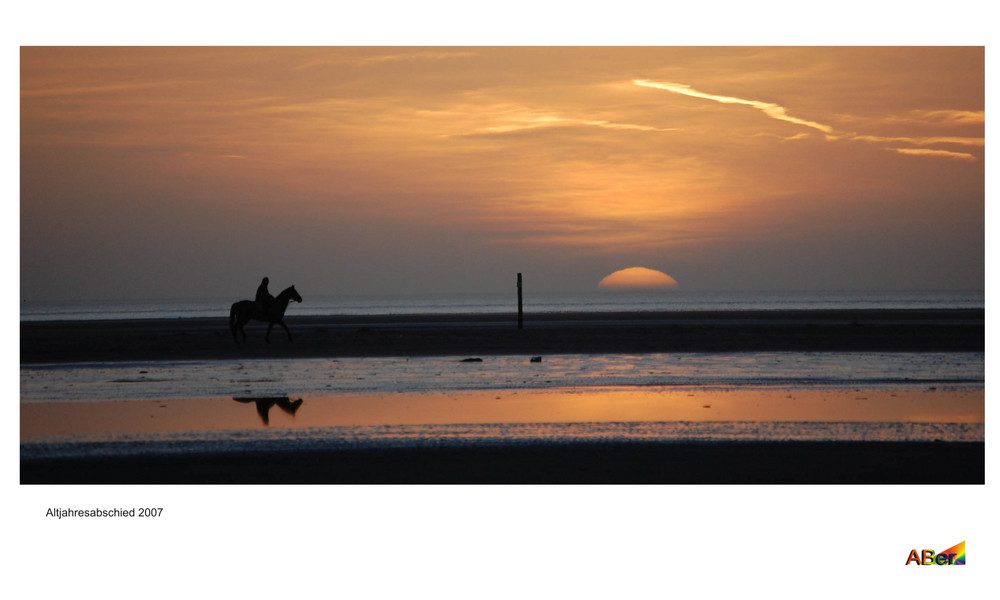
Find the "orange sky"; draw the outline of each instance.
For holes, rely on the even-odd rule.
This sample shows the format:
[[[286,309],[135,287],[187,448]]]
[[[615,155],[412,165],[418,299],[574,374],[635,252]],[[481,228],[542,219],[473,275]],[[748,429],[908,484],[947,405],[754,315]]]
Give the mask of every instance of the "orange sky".
[[[663,270],[689,289],[981,289],[984,284],[984,50],[980,47],[654,48],[389,47],[286,48],[23,48],[21,54],[21,298],[221,296],[250,292],[265,273],[278,289],[292,283],[312,293],[486,292],[507,290],[516,271],[546,291],[594,289],[605,274],[636,265]]]

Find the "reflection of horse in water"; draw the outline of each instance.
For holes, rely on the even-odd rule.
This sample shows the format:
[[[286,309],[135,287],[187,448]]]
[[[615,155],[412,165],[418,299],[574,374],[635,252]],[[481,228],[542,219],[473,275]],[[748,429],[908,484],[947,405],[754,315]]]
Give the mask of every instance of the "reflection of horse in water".
[[[242,333],[244,343],[246,342],[246,334],[243,326],[252,319],[269,323],[265,339],[268,343],[271,330],[276,323],[286,331],[290,342],[293,338],[283,320],[289,301],[302,302],[302,298],[293,286],[284,290],[273,299],[265,309],[259,310],[257,304],[251,300],[238,301],[232,305],[230,315],[230,328],[235,341],[239,343],[237,336],[237,331]]]
[[[233,397],[234,400],[241,403],[255,402],[257,412],[265,426],[269,424],[269,412],[272,407],[276,405],[283,411],[288,414],[294,416],[296,412],[303,402],[301,398],[291,402],[287,396],[279,397]]]

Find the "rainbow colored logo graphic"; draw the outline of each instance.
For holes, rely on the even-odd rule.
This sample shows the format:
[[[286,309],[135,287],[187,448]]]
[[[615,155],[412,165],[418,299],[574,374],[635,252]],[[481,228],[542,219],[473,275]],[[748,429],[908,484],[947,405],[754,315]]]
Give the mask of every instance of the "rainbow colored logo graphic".
[[[913,563],[920,565],[966,565],[966,559],[965,540],[954,546],[939,553],[935,553],[933,550],[925,549],[918,553],[916,549],[911,550],[906,565]]]

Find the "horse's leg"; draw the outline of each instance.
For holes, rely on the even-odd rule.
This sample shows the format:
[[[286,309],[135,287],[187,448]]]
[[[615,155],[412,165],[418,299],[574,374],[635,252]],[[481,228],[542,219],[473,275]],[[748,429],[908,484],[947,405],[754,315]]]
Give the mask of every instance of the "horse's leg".
[[[267,330],[265,337],[265,342],[269,344],[269,336],[274,324],[273,322],[269,322]]]
[[[239,343],[237,336],[237,321],[236,306],[235,303],[231,309],[229,320],[229,327],[235,343]]]
[[[230,326],[234,340],[237,344],[241,343],[238,337],[238,334],[242,334],[244,343],[246,342],[246,334],[244,328],[244,322],[240,316],[236,316],[231,323]]]
[[[278,322],[278,324],[282,326],[286,332],[287,335],[290,342],[292,341],[292,337],[290,333],[289,329],[283,321],[283,320]]]

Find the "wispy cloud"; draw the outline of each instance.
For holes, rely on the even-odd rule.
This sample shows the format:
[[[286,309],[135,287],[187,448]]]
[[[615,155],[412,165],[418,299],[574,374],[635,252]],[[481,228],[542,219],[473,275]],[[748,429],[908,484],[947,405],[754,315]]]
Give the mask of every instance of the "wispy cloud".
[[[923,156],[928,156],[943,157],[964,160],[975,161],[976,157],[970,154],[966,153],[943,150],[919,148],[889,148],[887,149],[901,154]]]
[[[147,80],[108,84],[89,84],[83,85],[58,81],[22,83],[20,93],[22,98],[29,98],[59,96],[72,97],[76,98],[100,95],[115,95],[191,85],[194,80]]]
[[[486,127],[474,132],[478,134],[500,134],[533,129],[555,127],[578,126],[586,126],[610,129],[658,132],[675,131],[671,128],[658,128],[650,126],[627,123],[622,123],[593,119],[585,119],[559,116],[551,114],[526,114],[515,117],[509,118],[506,123]]]
[[[915,110],[910,113],[911,118],[916,120],[947,123],[961,125],[977,125],[985,123],[985,111],[949,110]]]
[[[296,67],[295,70],[304,70],[329,66],[349,64],[359,66],[384,63],[401,62],[434,61],[448,60],[475,57],[477,53],[466,51],[441,51],[425,50],[423,51],[403,52],[365,56],[344,55],[308,61]]]
[[[937,145],[957,145],[977,147],[984,147],[984,139],[979,137],[935,136],[881,136],[836,132],[833,127],[816,122],[790,116],[784,107],[776,104],[708,93],[696,90],[686,84],[640,80],[632,80],[635,85],[663,90],[692,97],[710,100],[725,104],[738,104],[752,107],[761,111],[771,118],[816,129],[825,133],[830,140],[842,139],[883,144],[907,144],[919,147]],[[899,120],[945,123],[951,125],[983,124],[985,119],[983,111],[944,110],[914,110],[904,119]],[[934,156],[971,160],[976,160],[975,155],[947,150],[920,148],[886,148],[889,150],[909,155]],[[804,133],[798,135],[784,140],[792,140],[804,137]]]
[[[917,146],[922,146],[942,144],[948,144],[983,147],[986,141],[982,138],[962,137],[931,136],[931,137],[882,136],[862,135],[857,135],[850,138],[855,140],[862,141],[882,143],[905,143]]]
[[[787,113],[785,108],[777,104],[754,100],[712,94],[695,90],[686,84],[657,82],[646,80],[632,80],[635,85],[663,90],[692,97],[706,99],[725,104],[737,104],[749,106],[761,111],[771,118],[819,130],[827,134],[833,134],[834,129],[827,125],[791,116]]]

